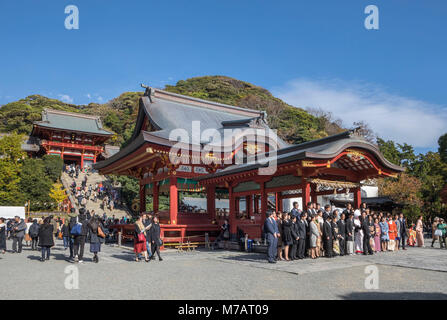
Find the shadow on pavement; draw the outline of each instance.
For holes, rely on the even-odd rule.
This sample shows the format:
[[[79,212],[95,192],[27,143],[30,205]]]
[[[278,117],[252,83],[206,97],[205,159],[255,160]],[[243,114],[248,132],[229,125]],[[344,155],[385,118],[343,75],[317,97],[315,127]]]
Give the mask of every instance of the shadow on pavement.
[[[447,294],[435,292],[395,292],[391,293],[379,292],[353,292],[346,295],[342,295],[338,296],[342,299],[351,300],[447,300]]]
[[[129,253],[127,254],[122,254],[120,255],[116,254],[110,255],[110,257],[122,260],[127,261],[135,262],[135,254],[133,253]]]
[[[63,254],[55,254],[51,253],[50,256],[50,260],[60,260],[67,261],[67,257]],[[33,260],[40,260],[41,256],[41,253],[38,251],[37,250],[35,255],[31,255],[27,256],[28,259]]]
[[[247,254],[242,255],[232,256],[228,256],[220,257],[220,259],[237,261],[241,261],[258,262],[266,262],[267,264],[267,259],[265,255],[261,254],[245,253]]]

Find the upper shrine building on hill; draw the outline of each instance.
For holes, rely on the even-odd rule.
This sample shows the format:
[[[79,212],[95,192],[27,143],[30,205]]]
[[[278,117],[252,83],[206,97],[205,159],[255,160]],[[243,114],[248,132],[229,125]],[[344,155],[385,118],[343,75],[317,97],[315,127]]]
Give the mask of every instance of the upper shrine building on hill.
[[[42,120],[34,122],[32,131],[30,137],[24,147],[25,151],[38,155],[48,154],[61,156],[65,163],[75,163],[83,167],[86,165],[92,165],[99,160],[106,158],[109,153],[104,144],[114,133],[104,129],[99,116],[68,112],[50,109],[44,109],[42,112]]]
[[[372,178],[393,177],[405,169],[387,161],[375,145],[367,141],[354,130],[297,145],[289,145],[268,128],[265,111],[242,108],[185,96],[147,87],[145,94],[139,99],[139,110],[134,132],[128,145],[113,156],[93,166],[101,173],[133,176],[139,180],[140,188],[139,212],[153,211],[159,215],[164,242],[183,241],[185,236],[202,235],[206,232],[217,231],[225,218],[229,220],[231,234],[246,233],[252,238],[260,238],[263,223],[268,209],[283,211],[283,201],[295,197],[304,210],[310,200],[317,201],[317,196],[349,192],[354,195],[354,206],[359,208],[361,199],[361,181]],[[161,196],[169,198],[167,209],[165,200],[162,211],[159,207]],[[205,198],[204,206],[198,203]]]

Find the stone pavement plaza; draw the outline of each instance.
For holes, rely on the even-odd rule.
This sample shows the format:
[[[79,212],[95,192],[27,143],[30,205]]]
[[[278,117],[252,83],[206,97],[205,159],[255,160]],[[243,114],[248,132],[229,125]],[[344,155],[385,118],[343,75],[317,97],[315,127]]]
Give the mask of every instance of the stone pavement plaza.
[[[162,251],[163,261],[133,262],[134,255],[130,249],[104,245],[100,254],[100,261],[97,265],[91,261],[92,256],[87,243],[84,264],[79,265],[66,262],[67,251],[63,250],[62,243],[58,240],[56,247],[52,249],[51,260],[43,263],[39,261],[40,252],[31,251],[27,246],[21,254],[0,254],[0,298],[6,299],[209,299],[447,299],[447,250],[427,248],[410,248],[406,251],[387,253],[380,253],[373,256],[361,256],[339,257],[331,259],[322,258],[315,260],[307,259],[300,261],[268,264],[263,254],[219,250],[213,251],[202,249],[195,252],[179,253],[175,250]],[[364,280],[372,274],[366,272],[368,266],[376,266],[378,273],[377,281],[378,289],[366,289]],[[66,289],[73,285],[73,265],[78,267],[78,289]],[[8,241],[8,250],[12,242]]]

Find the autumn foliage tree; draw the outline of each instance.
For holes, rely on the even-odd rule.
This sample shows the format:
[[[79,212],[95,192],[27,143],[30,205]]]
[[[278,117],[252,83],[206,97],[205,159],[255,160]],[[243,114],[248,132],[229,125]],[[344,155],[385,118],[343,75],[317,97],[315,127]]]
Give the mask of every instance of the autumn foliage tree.
[[[66,198],[67,197],[64,188],[63,190],[63,185],[59,182],[56,183],[55,182],[50,190],[49,197],[57,204],[59,210],[61,204]]]
[[[421,210],[424,204],[421,195],[421,190],[423,185],[419,178],[410,175],[406,173],[400,173],[397,179],[383,179],[378,181],[379,193],[382,195],[390,197],[393,201],[404,206],[404,209],[406,214],[410,220],[414,220],[418,214],[425,215]]]

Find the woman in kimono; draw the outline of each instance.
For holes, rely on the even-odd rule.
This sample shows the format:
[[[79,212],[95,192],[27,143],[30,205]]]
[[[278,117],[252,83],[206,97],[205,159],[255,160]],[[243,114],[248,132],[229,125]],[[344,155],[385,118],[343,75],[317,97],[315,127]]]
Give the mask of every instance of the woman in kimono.
[[[383,252],[386,252],[388,250],[389,236],[389,227],[387,222],[385,216],[382,216],[381,221],[379,224],[381,230],[380,231],[381,235],[380,240],[381,238],[381,248]]]
[[[333,220],[331,224],[332,225],[333,241],[333,253],[337,255],[339,255],[340,254],[339,241],[338,242],[339,236],[339,230],[337,222],[337,217],[335,214],[333,217]]]
[[[397,227],[395,223],[392,219],[392,218],[388,221],[389,233],[389,245],[388,247],[389,251],[395,251],[396,240],[397,232]]]
[[[321,210],[320,212],[316,218],[315,218],[314,222],[317,228],[319,234],[317,238],[316,245],[316,257],[319,257],[325,255],[323,254],[322,237],[323,233],[322,232],[322,224],[318,218],[320,218],[320,214],[321,216],[322,214]],[[322,220],[322,217],[321,218]]]
[[[289,246],[293,245],[293,239],[291,231],[292,225],[292,221],[290,221],[288,213],[283,213],[283,220],[282,224],[283,230],[282,240],[284,248],[284,258],[286,261],[290,261],[289,256]]]
[[[360,212],[357,208],[354,213],[354,233],[355,249],[355,253],[360,254],[364,253],[363,252],[363,232],[360,219]]]
[[[439,236],[435,234],[437,229],[437,227],[439,223],[439,218],[437,217],[436,216],[432,225],[432,242],[431,247],[434,247],[434,244],[437,239],[441,244],[440,238]]]
[[[422,216],[419,216],[419,217],[416,224],[416,239],[418,247],[424,247],[423,227],[423,225]]]
[[[415,226],[416,225],[412,224],[409,230],[409,236],[407,244],[412,247],[416,246],[415,245],[416,239],[416,231],[414,230]]]
[[[374,223],[375,232],[374,239],[374,248],[375,252],[380,252],[381,250],[381,228],[379,224],[379,219],[377,218],[375,218]]]

